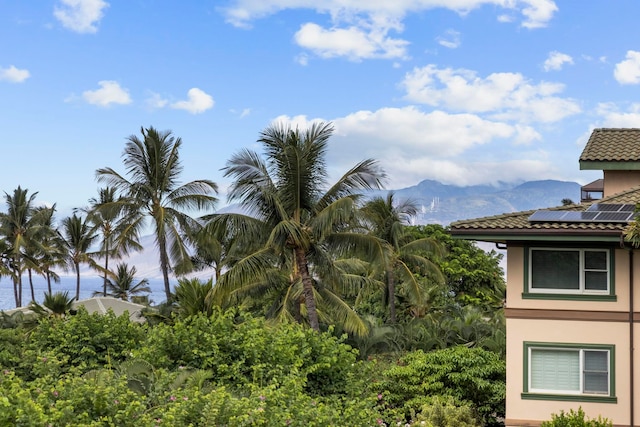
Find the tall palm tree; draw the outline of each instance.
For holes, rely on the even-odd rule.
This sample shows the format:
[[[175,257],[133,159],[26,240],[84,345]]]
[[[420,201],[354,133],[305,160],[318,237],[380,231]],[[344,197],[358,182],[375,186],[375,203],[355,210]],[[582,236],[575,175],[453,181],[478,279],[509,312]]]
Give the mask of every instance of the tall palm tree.
[[[109,296],[127,301],[133,296],[151,292],[148,279],[142,279],[134,283],[137,270],[135,266],[130,267],[125,263],[119,263],[116,268],[116,272],[110,271],[108,272],[107,287],[109,292],[103,296]],[[94,292],[93,296],[97,296],[101,294],[100,292]]]
[[[5,193],[5,200],[7,207],[7,211],[0,214],[0,235],[4,238],[7,243],[6,258],[10,272],[14,287],[14,295],[16,306],[18,307],[22,306],[22,275],[26,267],[26,258],[25,251],[33,242],[32,238],[39,225],[39,216],[35,214],[35,199],[38,192],[28,195],[28,189],[22,189],[19,185],[14,191],[12,195]]]
[[[96,171],[97,180],[113,187],[129,200],[126,208],[131,217],[129,227],[139,231],[143,229],[147,217],[151,218],[156,243],[159,250],[160,266],[162,271],[167,302],[171,300],[169,273],[172,263],[189,264],[188,238],[185,234],[185,230],[197,230],[199,226],[198,222],[182,210],[204,210],[213,208],[218,199],[211,194],[217,193],[217,185],[209,180],[196,180],[180,185],[178,179],[183,169],[179,159],[179,150],[182,144],[181,138],[175,138],[171,131],[159,131],[152,127],[141,129],[142,138],[132,135],[128,137],[123,156],[123,162],[130,179],[126,178],[111,168],[101,168]]]
[[[62,232],[67,250],[68,256],[68,266],[72,268],[76,275],[76,289],[75,300],[79,300],[80,290],[80,265],[84,263],[88,264],[93,267],[97,266],[92,258],[93,255],[90,251],[92,245],[98,236],[93,231],[93,229],[86,219],[81,217],[74,213],[73,215],[64,219],[62,223]]]
[[[394,192],[389,192],[386,197],[374,197],[363,206],[362,211],[372,233],[385,243],[385,261],[383,266],[387,288],[387,294],[389,310],[389,323],[396,323],[396,307],[395,303],[397,279],[400,278],[407,292],[413,301],[419,304],[424,302],[427,294],[424,284],[413,272],[419,272],[425,275],[430,275],[439,281],[445,280],[439,268],[432,260],[442,255],[444,250],[436,240],[430,238],[412,239],[405,234],[405,227],[417,213],[417,205],[408,199],[398,203],[394,200]]]
[[[253,283],[260,274],[263,280],[270,280],[261,273],[285,266],[289,268],[289,283],[299,287],[287,288],[292,297],[302,302],[311,328],[319,331],[319,314],[317,308],[317,293],[327,291],[321,299],[345,310],[344,304],[335,293],[330,292],[331,285],[338,286],[342,277],[334,262],[336,256],[330,249],[357,248],[363,236],[347,232],[345,226],[353,218],[359,191],[380,188],[384,175],[374,160],[370,159],[360,162],[345,174],[333,185],[327,188],[328,173],[325,162],[328,141],[333,131],[332,123],[315,123],[304,132],[283,124],[273,125],[262,131],[258,140],[264,148],[265,161],[254,151],[244,150],[232,157],[224,168],[225,176],[235,178],[228,194],[230,201],[238,201],[249,215],[228,214],[217,217],[214,221],[231,223],[247,238],[257,241],[266,235],[260,248],[234,266],[214,289],[223,292],[230,287]],[[360,249],[373,248],[369,245],[361,244]]]
[[[99,188],[99,197],[89,199],[90,206],[82,210],[88,214],[88,219],[99,234],[100,244],[99,257],[104,258],[103,281],[103,296],[107,296],[109,269],[109,262],[111,258],[119,259],[122,255],[127,255],[130,250],[140,250],[143,248],[139,243],[138,229],[130,227],[131,222],[126,209],[129,202],[126,198],[116,195],[116,189],[112,187]]]
[[[52,280],[57,283],[61,280],[54,269],[57,267],[65,267],[67,253],[64,240],[58,229],[54,226],[55,220],[54,218],[56,207],[55,205],[50,208],[42,208],[42,215],[39,220],[42,221],[42,229],[37,238],[39,244],[35,256],[36,263],[39,267],[39,273],[43,275],[47,283],[48,294],[52,294],[52,289],[51,284]]]

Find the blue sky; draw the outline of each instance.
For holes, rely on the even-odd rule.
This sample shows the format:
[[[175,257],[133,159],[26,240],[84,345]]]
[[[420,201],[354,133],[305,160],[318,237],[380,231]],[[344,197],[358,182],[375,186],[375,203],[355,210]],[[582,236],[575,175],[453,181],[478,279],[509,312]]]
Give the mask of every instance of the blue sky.
[[[184,181],[205,177],[220,184],[222,207],[228,182],[220,171],[232,154],[243,148],[255,148],[259,132],[277,119],[303,126],[316,119],[333,121],[336,129],[327,158],[332,175],[337,176],[364,158],[377,158],[389,176],[388,188],[403,188],[427,178],[458,185],[544,179],[570,180],[585,183],[600,177],[597,172],[579,170],[578,157],[593,127],[640,127],[640,39],[637,25],[640,7],[638,0],[370,0],[237,0],[233,1],[109,0],[0,0],[0,119],[2,158],[0,165],[0,191],[10,193],[19,185],[37,193],[37,201],[57,204],[62,214],[98,195],[94,171],[107,165],[123,172],[121,157],[126,137],[139,133],[142,126],[170,130],[183,139]]]

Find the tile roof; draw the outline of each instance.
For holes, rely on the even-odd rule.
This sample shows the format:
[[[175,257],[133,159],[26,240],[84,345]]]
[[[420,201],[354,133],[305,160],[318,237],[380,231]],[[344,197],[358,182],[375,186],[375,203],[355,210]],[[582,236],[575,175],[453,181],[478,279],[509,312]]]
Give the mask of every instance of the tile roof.
[[[451,234],[457,236],[472,235],[486,237],[488,241],[496,241],[513,240],[518,236],[562,236],[575,236],[582,235],[597,236],[620,237],[622,232],[626,227],[628,223],[610,222],[560,222],[556,221],[540,222],[529,222],[528,218],[537,210],[531,210],[522,212],[508,213],[487,217],[457,221],[450,225]],[[546,210],[569,211],[584,211],[594,203],[608,203],[635,204],[640,203],[640,185],[628,190],[590,203],[576,204],[544,209]],[[478,237],[474,240],[482,240]]]
[[[594,129],[580,157],[580,162],[640,162],[640,128],[599,128]]]

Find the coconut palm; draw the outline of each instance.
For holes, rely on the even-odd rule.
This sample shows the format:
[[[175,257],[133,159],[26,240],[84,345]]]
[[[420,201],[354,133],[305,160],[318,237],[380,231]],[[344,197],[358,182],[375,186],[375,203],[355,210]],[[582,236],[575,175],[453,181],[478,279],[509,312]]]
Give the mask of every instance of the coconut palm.
[[[387,288],[387,294],[389,310],[389,323],[396,323],[396,307],[395,303],[397,279],[400,278],[405,291],[417,306],[425,302],[428,291],[424,286],[425,282],[413,273],[420,273],[433,277],[440,283],[444,278],[438,266],[432,260],[442,255],[444,250],[436,240],[430,238],[412,239],[405,234],[405,226],[409,224],[411,218],[417,214],[417,207],[415,203],[409,200],[405,200],[400,203],[396,203],[393,192],[389,192],[386,197],[374,197],[363,206],[362,211],[372,233],[381,240],[385,242],[385,261],[383,266]]]
[[[7,247],[4,256],[13,282],[16,307],[22,306],[22,275],[26,269],[27,249],[36,243],[34,236],[41,226],[40,214],[36,211],[35,200],[37,192],[29,195],[27,190],[18,186],[11,195],[5,192],[5,200],[7,207],[7,211],[0,214],[0,235],[5,239]]]
[[[137,270],[135,266],[130,267],[125,263],[119,263],[116,268],[116,272],[108,271],[107,288],[108,292],[104,293],[104,296],[109,296],[127,301],[132,297],[145,293],[150,293],[151,290],[148,279],[142,279],[134,283]],[[94,292],[93,296],[99,296],[102,292]]]
[[[126,208],[129,203],[124,197],[116,195],[116,190],[112,186],[99,189],[99,197],[89,199],[90,206],[82,210],[88,214],[88,220],[92,223],[95,229],[99,234],[100,245],[99,256],[104,259],[103,270],[103,296],[107,296],[107,290],[109,278],[109,262],[111,258],[118,259],[122,256],[128,254],[130,250],[143,250],[139,242],[138,229],[130,226],[131,222]]]
[[[88,264],[96,269],[96,264],[92,257],[95,255],[90,252],[91,246],[98,237],[93,231],[93,227],[88,223],[86,218],[81,217],[74,213],[73,215],[64,219],[62,223],[62,235],[64,239],[67,250],[67,267],[71,267],[76,275],[76,289],[75,300],[79,300],[80,290],[80,264]]]
[[[213,208],[217,200],[212,194],[217,192],[217,185],[209,180],[196,180],[180,185],[178,181],[182,168],[179,158],[179,150],[182,144],[181,138],[175,138],[170,131],[159,131],[152,127],[141,129],[142,138],[132,135],[128,137],[123,156],[123,162],[130,179],[126,178],[111,168],[101,168],[96,171],[97,180],[113,187],[129,200],[125,208],[131,216],[128,226],[138,231],[143,230],[146,218],[151,218],[154,231],[155,241],[159,250],[160,266],[162,271],[167,301],[171,300],[171,290],[169,282],[169,272],[174,264],[187,265],[189,259],[187,230],[197,230],[199,226],[198,222],[182,210],[204,210]]]
[[[59,317],[64,317],[73,310],[74,297],[69,297],[68,291],[65,292],[45,293],[43,302],[40,304],[34,301],[30,303],[29,308],[40,317],[46,316]]]
[[[360,162],[340,178],[334,185],[327,188],[328,175],[325,160],[328,141],[334,129],[330,123],[320,122],[303,131],[281,124],[275,124],[262,131],[258,140],[264,148],[265,160],[252,150],[243,150],[231,158],[224,169],[226,177],[235,178],[229,192],[229,201],[238,201],[247,214],[226,214],[215,217],[213,221],[260,245],[258,249],[234,265],[214,288],[214,293],[225,294],[240,286],[267,285],[287,295],[287,300],[303,304],[310,327],[319,331],[318,297],[326,304],[343,313],[353,313],[338,296],[336,289],[347,281],[334,261],[341,255],[333,250],[360,249],[374,251],[371,245],[362,243],[363,234],[349,233],[347,225],[354,216],[359,191],[381,187],[381,180],[384,176],[375,161],[370,159]],[[279,269],[278,281],[264,273]]]

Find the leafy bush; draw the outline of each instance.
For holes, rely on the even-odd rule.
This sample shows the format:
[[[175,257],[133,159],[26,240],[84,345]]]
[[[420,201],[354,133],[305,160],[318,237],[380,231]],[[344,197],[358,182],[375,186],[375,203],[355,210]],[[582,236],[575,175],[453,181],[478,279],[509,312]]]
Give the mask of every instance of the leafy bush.
[[[160,324],[150,329],[146,345],[133,352],[135,356],[153,362],[154,366],[169,369],[176,369],[181,366],[196,369],[208,369],[212,371],[214,382],[232,387],[241,388],[249,384],[265,385],[282,382],[286,377],[294,377],[303,383],[307,391],[313,394],[324,395],[344,390],[349,371],[356,358],[356,351],[329,333],[319,334],[298,324],[270,325],[267,321],[243,314],[240,318],[235,310],[222,313],[216,311],[210,318],[201,314],[177,320],[173,325]]]
[[[382,390],[386,390],[384,394],[385,404],[390,408],[401,408],[407,420],[411,420],[411,414],[419,413],[425,405],[431,405],[435,396],[450,397],[456,406],[470,405],[485,425],[497,424],[497,417],[504,417],[505,399],[505,363],[498,355],[479,348],[468,348],[464,345],[426,353],[419,350],[406,355],[384,373],[385,377],[381,384]]]
[[[585,414],[582,408],[580,407],[577,412],[572,409],[567,413],[560,411],[560,414],[552,414],[552,420],[543,422],[540,427],[612,427],[613,423],[609,420],[600,416],[596,419],[589,419]]]
[[[427,427],[480,427],[481,425],[477,419],[472,408],[468,405],[459,406],[454,403],[453,399],[440,398],[438,397],[433,399],[432,403],[423,407],[421,411],[416,417],[416,424]]]

